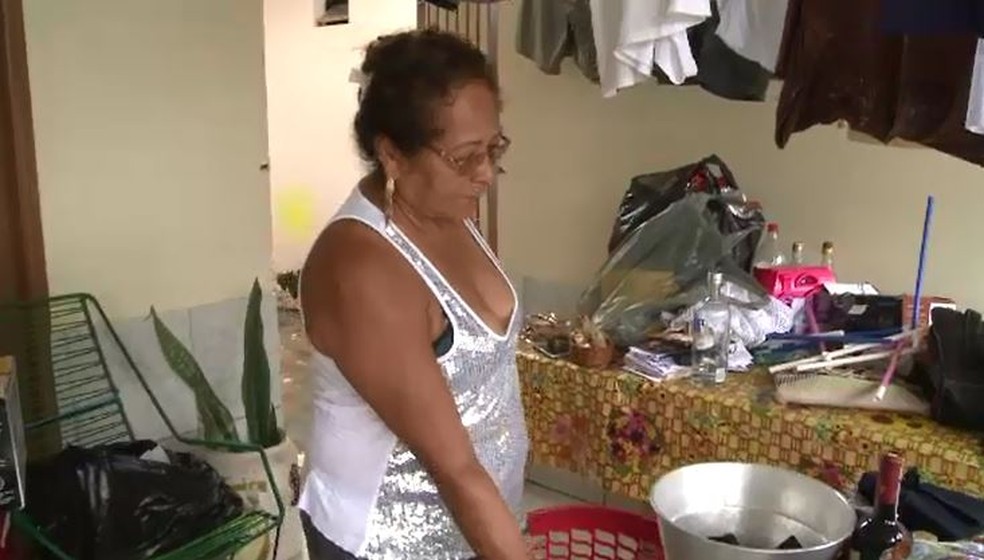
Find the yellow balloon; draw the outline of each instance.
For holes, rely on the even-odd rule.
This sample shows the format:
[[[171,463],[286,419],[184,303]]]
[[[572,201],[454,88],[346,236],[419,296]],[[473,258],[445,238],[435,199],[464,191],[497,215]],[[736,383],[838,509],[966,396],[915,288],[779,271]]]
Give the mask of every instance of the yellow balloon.
[[[279,226],[289,237],[302,240],[308,237],[313,231],[315,227],[315,212],[316,202],[313,190],[309,186],[295,185],[279,189],[276,194],[274,203]]]

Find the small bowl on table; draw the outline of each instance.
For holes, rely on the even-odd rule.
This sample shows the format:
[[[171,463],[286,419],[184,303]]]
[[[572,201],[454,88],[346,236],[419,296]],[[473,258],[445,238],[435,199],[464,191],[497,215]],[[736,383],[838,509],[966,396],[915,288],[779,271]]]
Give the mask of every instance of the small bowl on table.
[[[579,344],[572,341],[570,348],[570,358],[572,362],[582,367],[593,369],[602,369],[608,367],[611,363],[614,357],[614,345],[606,339],[605,344]]]

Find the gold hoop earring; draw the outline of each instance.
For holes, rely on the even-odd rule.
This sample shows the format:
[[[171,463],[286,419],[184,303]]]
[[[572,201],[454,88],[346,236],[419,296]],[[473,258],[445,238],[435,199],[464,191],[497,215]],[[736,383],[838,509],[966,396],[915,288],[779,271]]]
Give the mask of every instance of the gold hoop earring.
[[[393,209],[393,200],[395,192],[395,180],[391,177],[387,177],[385,185],[383,202],[384,206],[384,214],[388,222],[392,219]]]

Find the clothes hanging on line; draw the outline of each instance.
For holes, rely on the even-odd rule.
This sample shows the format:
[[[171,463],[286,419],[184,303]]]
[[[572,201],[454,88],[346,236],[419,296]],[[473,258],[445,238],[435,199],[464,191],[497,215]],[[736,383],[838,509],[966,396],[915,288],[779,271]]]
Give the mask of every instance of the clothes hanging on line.
[[[775,71],[783,36],[788,5],[788,0],[717,0],[720,22],[716,29],[716,33],[726,45],[739,55],[757,63],[770,72]]]
[[[710,0],[590,0],[593,32],[598,56],[599,73],[603,96],[612,97],[620,90],[650,79],[654,67],[659,67],[673,84],[680,84],[688,77],[696,75],[698,70],[688,41],[687,30],[698,24],[711,15]]]
[[[928,37],[905,37],[896,110],[891,136],[917,142],[984,166],[984,137],[968,131],[965,127],[977,41],[973,35],[949,35]]]
[[[984,2],[977,0],[881,0],[881,28],[885,33],[910,35],[933,34],[971,34],[984,38]]]
[[[594,38],[589,0],[522,0],[519,9],[519,20],[516,39],[516,47],[519,54],[535,62],[540,70],[553,76],[560,73],[562,60],[571,56],[584,75],[593,82],[599,82],[598,62]]]
[[[457,11],[459,4],[463,3],[486,4],[491,4],[499,2],[503,0],[424,0],[425,2],[441,8],[453,11]]]
[[[952,0],[929,2],[922,0],[881,0],[881,28],[887,33],[909,35],[947,35],[968,34],[984,38],[984,0]],[[979,40],[976,55],[968,101],[968,108],[964,124],[966,129],[976,134],[984,134],[984,56]]]
[[[519,54],[535,62],[540,70],[551,75],[560,74],[562,60],[571,56],[585,76],[602,86],[604,96],[610,97],[620,90],[655,76],[659,83],[700,85],[709,92],[728,99],[762,101],[772,74],[757,63],[735,52],[716,35],[720,21],[715,1],[707,0],[563,0],[522,0],[519,7],[516,49]],[[749,28],[756,33],[762,31],[763,24]],[[743,21],[756,21],[756,13]],[[781,21],[778,31],[770,30],[776,36],[781,34]],[[767,0],[784,4],[787,0]],[[733,23],[731,28],[738,28],[742,23]],[[599,51],[605,60],[599,64]],[[600,51],[596,41],[604,43]],[[595,20],[602,25],[596,29]]]
[[[884,33],[882,26],[881,0],[790,0],[778,74],[785,80],[777,111],[776,144],[783,148],[792,134],[814,126],[844,120],[854,129],[886,142],[896,138],[917,142],[984,166],[984,137],[965,130],[972,70],[977,42],[974,36],[965,34],[939,35],[892,35]]]
[[[722,41],[716,32],[720,22],[717,6],[712,4],[712,15],[702,23],[688,30],[688,40],[698,68],[697,75],[686,81],[685,85],[698,85],[709,92],[726,99],[744,101],[763,101],[771,78],[771,73],[758,64],[738,54]],[[658,80],[664,83],[670,81],[657,69],[655,73]]]
[[[441,8],[456,11],[458,6],[459,0],[424,0],[428,3]]]
[[[668,36],[655,39],[654,66],[661,69],[674,84],[680,84],[688,77],[696,75],[698,69],[690,47],[688,31],[712,15],[711,0],[669,0],[663,3],[663,11],[652,23],[664,29]],[[632,50],[616,52],[630,58]]]

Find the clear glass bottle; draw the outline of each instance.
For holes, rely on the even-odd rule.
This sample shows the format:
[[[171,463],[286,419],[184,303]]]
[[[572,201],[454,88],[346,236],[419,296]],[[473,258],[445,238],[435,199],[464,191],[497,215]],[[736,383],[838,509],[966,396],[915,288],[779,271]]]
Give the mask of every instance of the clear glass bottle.
[[[762,239],[756,252],[754,262],[754,268],[770,268],[784,265],[787,262],[781,248],[779,237],[778,224],[773,222],[768,222],[766,229],[766,234]]]
[[[825,241],[822,245],[821,252],[821,266],[827,267],[832,271],[834,267],[833,256],[834,247],[833,242],[829,241]]]
[[[804,265],[804,242],[798,241],[793,243],[792,247],[791,256],[791,264],[797,266]]]
[[[708,296],[695,307],[691,324],[692,348],[691,362],[695,378],[701,381],[716,383],[722,383],[726,380],[730,342],[730,306],[722,294],[723,274],[716,272],[708,274]]]

